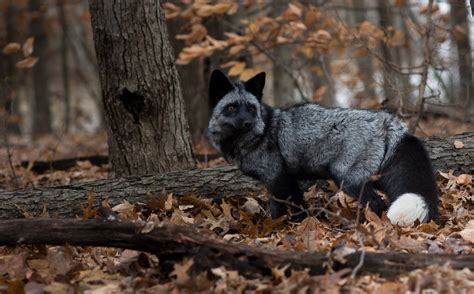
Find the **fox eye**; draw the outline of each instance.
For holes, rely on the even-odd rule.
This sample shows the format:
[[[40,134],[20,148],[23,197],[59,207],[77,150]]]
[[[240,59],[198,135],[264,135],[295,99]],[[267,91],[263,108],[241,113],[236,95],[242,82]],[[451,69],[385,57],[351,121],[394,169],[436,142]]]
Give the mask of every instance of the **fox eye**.
[[[229,112],[235,112],[237,110],[236,107],[231,105],[232,106],[228,106],[227,109]]]
[[[249,112],[253,113],[253,112],[257,111],[256,110],[254,106],[250,106],[248,110],[249,110]]]

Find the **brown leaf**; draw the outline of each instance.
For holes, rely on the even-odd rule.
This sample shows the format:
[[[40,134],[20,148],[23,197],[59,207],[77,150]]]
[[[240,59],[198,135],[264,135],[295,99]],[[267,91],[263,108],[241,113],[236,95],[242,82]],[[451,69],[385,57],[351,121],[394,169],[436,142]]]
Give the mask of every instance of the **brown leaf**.
[[[6,55],[12,54],[18,52],[20,50],[21,46],[20,44],[15,42],[10,42],[12,43],[8,43],[3,49],[3,53]]]
[[[22,49],[24,57],[28,57],[29,56],[33,53],[34,37],[29,37],[24,43]]]
[[[88,203],[85,209],[81,203],[81,209],[83,212],[83,219],[86,220],[94,217],[97,213],[97,209],[93,208],[94,204],[95,197],[95,193],[92,191],[88,191],[87,194],[88,195],[87,198]]]
[[[456,179],[456,183],[460,185],[464,185],[466,186],[472,183],[472,176],[468,174],[460,174]]]
[[[302,15],[302,9],[299,7],[291,3],[289,3],[288,6],[289,11],[299,17],[303,16]]]
[[[312,100],[316,102],[319,102],[327,92],[328,88],[327,86],[323,85],[316,90],[313,95]]]
[[[425,223],[421,224],[417,227],[417,231],[418,230],[425,233],[432,234],[433,234],[439,231],[439,227],[437,224],[432,221],[428,223]]]
[[[459,232],[459,233],[463,239],[472,243],[474,243],[474,220],[470,220],[462,231]]]
[[[246,63],[244,62],[236,62],[229,70],[228,75],[231,76],[237,76],[241,74],[244,70],[246,67]]]
[[[236,55],[242,51],[244,48],[245,50],[245,46],[241,44],[233,46],[229,49],[229,55],[232,56]]]
[[[24,285],[22,281],[18,279],[12,280],[6,280],[2,278],[0,278],[0,289],[5,290],[5,292],[2,291],[2,293],[25,293]]]
[[[258,73],[255,69],[244,69],[240,74],[239,79],[245,81],[249,79]]]

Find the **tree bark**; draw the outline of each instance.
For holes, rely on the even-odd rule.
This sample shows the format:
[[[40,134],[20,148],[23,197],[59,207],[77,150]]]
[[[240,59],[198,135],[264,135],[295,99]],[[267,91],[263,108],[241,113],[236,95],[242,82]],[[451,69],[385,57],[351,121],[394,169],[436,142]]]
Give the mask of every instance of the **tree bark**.
[[[288,73],[293,71],[291,67],[292,61],[293,49],[291,45],[277,44],[273,50],[274,59],[279,62],[273,62],[273,90],[274,106],[287,106],[295,103],[297,100],[295,96],[295,88],[293,79]],[[282,0],[278,1],[272,1],[272,12],[274,19],[283,13],[288,7],[289,0]]]
[[[66,5],[64,0],[57,0],[57,5],[59,12],[59,17],[62,31],[61,42],[61,62],[62,80],[63,88],[64,108],[65,112],[64,117],[64,128],[66,132],[70,131],[71,115],[71,104],[69,86],[69,71],[68,54],[69,50],[68,39],[68,24],[66,16],[65,5]]]
[[[3,55],[0,59],[0,106],[8,117],[0,119],[6,120],[6,132],[18,134],[21,133],[20,124],[19,102],[16,94],[15,96],[17,85],[17,77],[15,65],[15,55]],[[17,15],[15,4],[13,0],[9,0],[6,6],[5,21],[5,30],[6,32],[3,44],[6,44],[10,42],[18,42],[19,40],[16,17]]]
[[[163,10],[160,5],[160,1],[146,0],[121,0],[117,1],[99,0],[90,0],[90,7],[94,38],[103,95],[108,137],[109,153],[113,172],[118,176],[159,173],[189,168],[194,165],[192,156],[188,124],[185,115],[181,89],[175,64],[173,51],[169,42]]]
[[[45,134],[51,132],[51,117],[50,104],[49,77],[47,59],[48,61],[48,45],[47,34],[44,25],[44,8],[45,2],[40,0],[30,0],[29,7],[32,18],[30,24],[31,33],[34,38],[34,54],[40,59],[33,68],[33,74],[34,96],[32,111],[33,117],[33,126],[32,130],[34,134]]]
[[[193,194],[199,197],[235,197],[262,192],[263,186],[260,182],[244,175],[235,166],[225,166],[225,167],[179,171],[158,175],[134,176],[116,179],[101,180],[92,182],[80,183],[64,186],[31,188],[9,192],[0,192],[0,219],[14,218],[21,216],[21,211],[25,211],[32,215],[41,215],[45,206],[53,216],[71,217],[82,214],[79,203],[87,201],[87,192],[92,191],[96,194],[95,200],[97,205],[106,198],[112,206],[120,203],[125,200],[132,202],[147,202],[150,192],[158,195],[163,189],[177,196]],[[432,138],[424,139],[435,169],[446,171],[451,169],[459,173],[467,173],[474,174],[474,132],[443,138]],[[461,141],[465,146],[460,149],[454,148],[454,141]],[[309,187],[313,182],[304,182],[303,188]]]
[[[472,66],[471,49],[469,37],[470,28],[469,28],[468,24],[466,7],[464,1],[450,1],[450,16],[453,28],[453,38],[457,47],[457,52],[459,80],[459,89],[454,102],[458,104],[464,111],[465,117],[467,118],[474,114],[474,85],[472,79]]]
[[[372,64],[372,56],[367,55],[356,58],[356,62],[358,69],[359,78],[360,78],[364,86],[364,99],[369,99],[371,100],[376,98],[375,90],[373,85],[374,83],[373,73],[374,71]],[[366,11],[362,10],[353,9],[352,14],[354,21],[354,25],[359,26],[363,21],[367,20]],[[351,0],[351,7],[366,6],[366,1],[364,0]]]
[[[180,77],[184,102],[185,102],[186,114],[189,123],[191,135],[193,142],[199,142],[203,137],[207,127],[208,117],[207,87],[207,79],[205,78],[204,61],[202,58],[193,61],[186,65],[177,65],[177,69]],[[167,21],[169,34],[171,43],[175,52],[176,56],[180,53],[185,46],[184,41],[176,39],[176,36],[183,33],[182,28],[185,27],[185,22],[181,19],[172,19]]]
[[[308,269],[311,275],[321,275],[327,272],[329,265],[333,270],[350,269],[356,268],[361,260],[361,252],[343,254],[343,260],[325,252],[301,252],[263,249],[241,244],[234,244],[213,239],[212,235],[189,226],[179,226],[167,223],[147,224],[142,222],[91,220],[86,221],[78,220],[38,219],[21,219],[0,221],[0,245],[15,246],[22,244],[36,244],[116,247],[150,252],[158,257],[163,276],[168,276],[173,269],[175,264],[189,258],[193,259],[192,272],[199,272],[222,266],[229,270],[237,270],[241,275],[251,278],[255,278],[272,275],[272,269],[288,265],[290,270],[303,270]],[[389,252],[382,253],[366,252],[357,273],[361,274],[372,273],[378,274],[383,277],[391,277],[401,273],[434,265],[443,265],[449,262],[450,266],[457,270],[465,268],[474,269],[474,255],[450,255],[416,254]]]

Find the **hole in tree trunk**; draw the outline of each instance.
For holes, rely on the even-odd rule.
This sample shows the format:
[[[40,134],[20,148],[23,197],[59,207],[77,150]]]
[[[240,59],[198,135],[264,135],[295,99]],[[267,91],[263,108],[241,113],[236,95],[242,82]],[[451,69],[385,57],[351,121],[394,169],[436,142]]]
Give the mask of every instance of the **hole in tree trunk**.
[[[121,94],[119,98],[122,102],[126,110],[131,114],[132,114],[133,118],[135,124],[140,124],[139,120],[139,116],[142,111],[143,111],[145,106],[144,97],[141,95],[135,92],[130,92],[127,88],[123,88]]]

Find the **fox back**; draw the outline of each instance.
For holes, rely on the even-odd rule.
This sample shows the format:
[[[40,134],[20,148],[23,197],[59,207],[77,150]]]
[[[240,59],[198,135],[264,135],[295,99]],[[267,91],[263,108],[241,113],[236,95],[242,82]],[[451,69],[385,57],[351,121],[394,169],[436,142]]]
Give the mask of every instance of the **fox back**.
[[[390,114],[382,111],[333,108],[326,108],[310,103],[284,108],[273,108],[261,103],[263,89],[265,82],[265,74],[261,73],[247,81],[232,84],[222,72],[215,70],[211,77],[209,99],[211,113],[207,135],[212,145],[220,151],[229,162],[235,162],[243,172],[264,182],[271,195],[270,204],[272,217],[277,218],[286,213],[289,207],[294,219],[304,218],[307,211],[297,181],[304,179],[323,178],[332,178],[341,189],[351,196],[361,200],[361,205],[368,205],[370,209],[379,214],[386,208],[386,204],[373,189],[381,189],[386,193],[390,201],[390,207],[387,214],[393,223],[405,225],[413,223],[417,219],[424,222],[437,217],[438,194],[431,163],[421,142],[415,137],[408,134],[405,125]],[[380,179],[374,182],[369,179],[375,175],[380,175]]]

